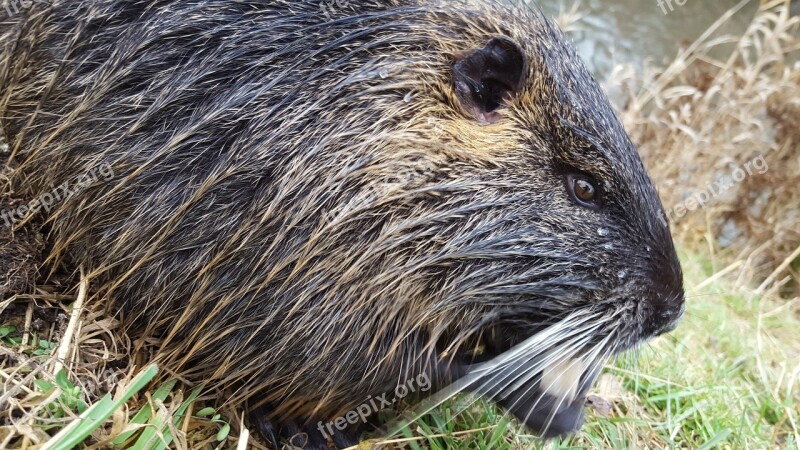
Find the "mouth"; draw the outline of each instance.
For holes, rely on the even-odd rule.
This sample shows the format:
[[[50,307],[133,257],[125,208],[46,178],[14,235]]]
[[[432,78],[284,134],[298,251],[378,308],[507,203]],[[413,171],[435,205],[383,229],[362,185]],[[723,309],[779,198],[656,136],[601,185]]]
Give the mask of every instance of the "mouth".
[[[588,391],[599,374],[599,370],[586,371],[579,360],[567,360],[563,366],[550,369],[533,382],[510,389],[487,389],[481,392],[496,402],[537,434],[544,438],[551,438],[568,434],[578,430],[585,421],[584,408]]]
[[[608,360],[622,349],[614,337],[614,333],[599,337],[603,331],[602,324],[579,318],[569,318],[538,333],[521,342],[512,344],[506,339],[503,347],[494,346],[489,354],[483,354],[481,362],[470,367],[468,371],[470,379],[467,390],[492,400],[541,437],[550,438],[569,434],[578,430],[585,421],[584,408],[588,392]]]

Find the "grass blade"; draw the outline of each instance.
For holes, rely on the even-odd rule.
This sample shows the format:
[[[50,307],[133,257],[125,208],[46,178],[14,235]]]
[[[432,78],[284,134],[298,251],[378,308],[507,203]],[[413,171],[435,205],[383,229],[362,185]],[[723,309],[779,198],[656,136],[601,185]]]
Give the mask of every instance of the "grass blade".
[[[159,370],[155,364],[148,367],[135,377],[119,399],[113,400],[110,394],[106,394],[100,401],[93,405],[76,419],[65,427],[44,445],[40,450],[69,450],[83,442],[91,433],[105,422],[117,409],[123,405],[134,395],[142,389],[154,378]]]

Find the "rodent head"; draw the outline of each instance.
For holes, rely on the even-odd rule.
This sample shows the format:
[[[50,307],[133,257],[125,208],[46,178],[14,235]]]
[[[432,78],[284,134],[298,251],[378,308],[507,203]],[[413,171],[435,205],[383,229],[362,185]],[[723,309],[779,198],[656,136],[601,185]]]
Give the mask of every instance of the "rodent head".
[[[439,98],[445,99],[436,128],[429,135],[448,156],[447,171],[440,162],[430,163],[438,177],[420,189],[451,186],[425,207],[437,212],[440,232],[428,234],[438,245],[432,257],[442,269],[429,278],[436,300],[429,333],[439,352],[454,366],[486,372],[482,378],[469,382],[466,389],[489,395],[538,432],[550,437],[579,428],[586,391],[609,357],[675,327],[683,312],[684,298],[681,271],[662,204],[633,145],[602,91],[558,30],[543,21],[537,37],[507,31],[452,53],[450,71],[439,87]]]
[[[525,273],[532,269],[536,275],[530,282],[564,289],[564,295],[553,295],[567,306],[621,312],[623,308],[633,315],[620,323],[624,337],[618,345],[626,349],[647,338],[672,329],[683,310],[682,274],[670,233],[667,216],[637,152],[603,93],[569,46],[551,47],[529,43],[527,49],[507,36],[495,36],[483,46],[456,56],[452,71],[454,95],[462,113],[476,124],[471,132],[483,134],[483,143],[496,139],[497,145],[484,151],[491,154],[492,168],[484,167],[484,154],[475,159],[484,176],[492,174],[487,187],[495,187],[504,207],[498,212],[497,225],[491,229],[492,243],[509,251],[499,257]],[[464,146],[474,152],[474,143]],[[556,276],[551,281],[544,273]]]

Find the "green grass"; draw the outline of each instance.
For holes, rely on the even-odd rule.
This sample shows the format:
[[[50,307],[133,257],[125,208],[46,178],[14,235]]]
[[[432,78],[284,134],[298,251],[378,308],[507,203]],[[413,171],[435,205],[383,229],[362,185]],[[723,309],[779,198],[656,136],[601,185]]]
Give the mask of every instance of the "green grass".
[[[618,449],[645,448],[739,449],[798,448],[798,422],[800,415],[800,321],[797,302],[760,297],[726,279],[703,283],[716,272],[709,260],[692,255],[682,255],[687,287],[687,311],[681,326],[672,334],[655,340],[608,367],[592,393],[610,402],[612,409],[606,418],[590,410],[587,423],[576,436],[544,443],[529,434],[494,405],[482,400],[470,405],[465,398],[453,400],[402,431],[399,435],[368,441],[415,450],[544,448],[553,449],[608,448]],[[41,375],[28,384],[31,394],[20,397],[20,402],[48,420],[29,422],[52,435],[58,432],[45,448],[69,448],[77,442],[113,444],[117,448],[154,449],[177,448],[233,448],[248,437],[232,429],[229,418],[240,414],[214,410],[198,401],[199,392],[183,392],[174,379],[151,388],[151,392],[139,391],[144,384],[126,379],[110,394],[95,400],[80,388],[86,380],[70,379],[62,370],[53,378]],[[46,358],[58,344],[37,338],[20,348],[14,325],[0,324],[0,344],[30,358]],[[11,441],[11,448],[26,448],[24,439]],[[138,391],[137,402],[122,404]],[[697,293],[693,288],[702,283],[707,286]],[[359,449],[370,447],[366,442]]]
[[[681,326],[671,334],[657,339],[639,349],[636,354],[621,358],[606,370],[602,380],[612,389],[595,387],[595,392],[613,403],[614,408],[608,419],[590,412],[586,426],[576,436],[544,444],[532,437],[517,434],[517,424],[508,422],[499,410],[493,407],[475,408],[457,418],[451,418],[448,411],[434,413],[414,425],[406,437],[448,435],[415,441],[410,447],[439,449],[456,448],[538,448],[561,449],[586,448],[687,448],[700,449],[731,448],[735,449],[798,448],[800,409],[800,326],[797,304],[769,300],[755,295],[748,288],[734,288],[730,280],[723,278],[694,293],[692,289],[714,274],[710,261],[693,255],[682,255],[687,287],[687,311]]]

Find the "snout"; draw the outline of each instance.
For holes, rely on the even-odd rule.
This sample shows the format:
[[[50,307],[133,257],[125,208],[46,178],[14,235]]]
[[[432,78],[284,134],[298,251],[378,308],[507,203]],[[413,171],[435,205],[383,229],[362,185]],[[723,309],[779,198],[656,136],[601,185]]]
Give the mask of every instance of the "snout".
[[[649,269],[649,282],[645,283],[646,301],[645,308],[649,311],[644,324],[645,332],[643,337],[648,338],[657,336],[675,330],[685,310],[685,297],[683,285],[683,276],[679,261],[673,251],[667,252],[664,258],[653,260]]]
[[[672,331],[677,327],[683,314],[685,309],[684,296],[682,292],[680,294],[676,294],[666,297],[657,294],[646,296],[644,301],[640,301],[638,306],[641,331],[638,335],[636,340],[640,342],[647,340]]]
[[[664,309],[661,313],[661,319],[663,323],[662,327],[653,334],[656,336],[670,332],[676,329],[685,311],[685,300],[683,294],[678,299],[673,301],[671,307]]]
[[[654,274],[651,279],[652,283],[648,293],[645,308],[650,310],[644,325],[645,330],[644,337],[654,337],[675,330],[685,310],[685,297],[683,286],[682,274],[679,268],[672,273],[666,273]]]

